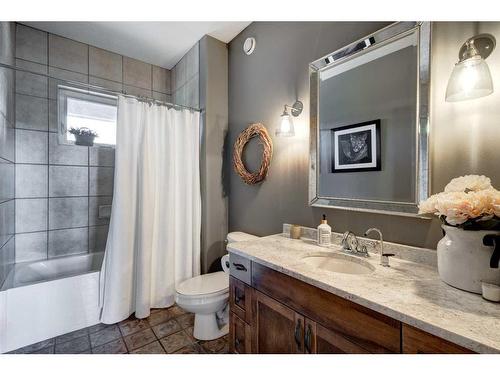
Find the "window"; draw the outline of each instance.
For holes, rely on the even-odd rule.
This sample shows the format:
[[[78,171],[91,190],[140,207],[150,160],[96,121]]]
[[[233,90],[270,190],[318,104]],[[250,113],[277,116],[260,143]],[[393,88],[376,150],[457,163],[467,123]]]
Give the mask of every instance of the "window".
[[[115,96],[104,93],[76,87],[58,86],[58,106],[60,130],[60,142],[68,144],[75,144],[75,136],[69,132],[72,129],[86,128],[98,134],[94,140],[94,146],[114,146],[116,142],[117,100]]]

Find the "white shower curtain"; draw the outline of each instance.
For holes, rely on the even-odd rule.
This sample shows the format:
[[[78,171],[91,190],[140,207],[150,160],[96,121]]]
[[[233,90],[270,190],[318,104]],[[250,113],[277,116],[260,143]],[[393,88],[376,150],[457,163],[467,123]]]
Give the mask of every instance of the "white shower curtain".
[[[148,317],[151,308],[167,307],[174,303],[176,283],[200,274],[201,197],[200,192],[199,159],[200,131],[199,112],[187,110],[169,109],[165,106],[153,105],[133,99],[119,96],[114,189],[110,227],[101,276],[101,321],[110,324],[123,320],[133,313],[139,318]]]

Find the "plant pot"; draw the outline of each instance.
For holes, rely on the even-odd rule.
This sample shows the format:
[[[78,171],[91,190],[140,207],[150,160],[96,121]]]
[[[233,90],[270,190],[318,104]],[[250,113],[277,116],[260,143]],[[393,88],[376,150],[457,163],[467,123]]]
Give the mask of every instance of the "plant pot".
[[[446,225],[441,226],[445,232],[445,236],[440,240],[437,247],[438,271],[441,279],[446,283],[456,288],[475,293],[482,294],[482,289],[481,282],[483,281],[498,285],[500,285],[500,268],[490,268],[494,250],[494,246],[487,246],[483,244],[484,238],[489,235],[500,236],[500,231],[496,231],[480,230],[476,231],[470,230],[466,230]]]
[[[91,135],[75,135],[75,143],[76,145],[87,146],[93,146],[94,142],[95,136]]]

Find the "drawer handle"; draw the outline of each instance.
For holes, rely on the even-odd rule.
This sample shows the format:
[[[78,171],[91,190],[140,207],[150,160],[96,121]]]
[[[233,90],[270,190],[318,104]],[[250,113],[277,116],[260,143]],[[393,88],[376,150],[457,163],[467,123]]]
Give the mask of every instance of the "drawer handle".
[[[234,342],[235,346],[235,350],[236,348],[238,351],[240,344],[240,340],[237,338],[236,337]]]
[[[311,338],[312,334],[311,325],[309,324],[308,323],[305,335],[305,348],[307,353],[311,353]]]
[[[294,336],[297,347],[300,352],[301,348],[301,320],[298,320],[295,329]]]
[[[245,301],[245,297],[244,296],[240,297],[241,296],[235,296],[235,303],[238,304],[241,302],[244,302]]]
[[[233,263],[233,265],[236,269],[237,270],[247,272],[247,268],[242,264],[238,263]]]

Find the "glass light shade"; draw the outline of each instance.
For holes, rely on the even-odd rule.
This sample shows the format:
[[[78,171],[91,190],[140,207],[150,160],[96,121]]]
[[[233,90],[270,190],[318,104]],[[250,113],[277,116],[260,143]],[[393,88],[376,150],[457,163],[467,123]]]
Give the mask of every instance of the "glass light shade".
[[[476,55],[456,64],[450,77],[446,92],[446,101],[451,102],[467,100],[473,99],[489,95],[493,92],[493,84],[489,68],[482,56]]]
[[[293,121],[291,116],[286,111],[281,115],[281,119],[280,124],[278,128],[275,133],[276,136],[281,137],[290,137],[295,135]]]

